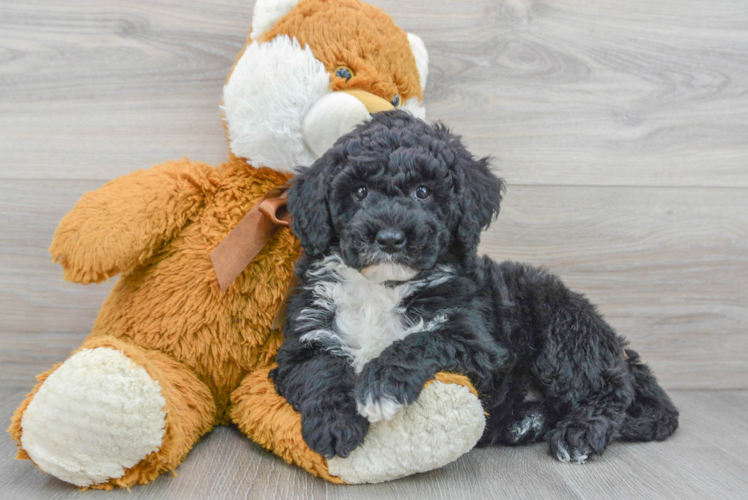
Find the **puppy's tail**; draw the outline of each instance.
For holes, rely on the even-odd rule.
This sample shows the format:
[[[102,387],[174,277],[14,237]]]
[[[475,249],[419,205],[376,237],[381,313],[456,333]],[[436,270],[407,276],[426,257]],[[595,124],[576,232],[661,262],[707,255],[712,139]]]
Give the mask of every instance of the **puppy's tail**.
[[[630,441],[662,441],[674,433],[678,426],[679,418],[679,413],[668,396],[658,383],[648,366],[641,361],[638,354],[634,350],[626,349],[627,362],[630,370],[634,377],[634,387],[635,393],[634,400],[626,412],[626,416],[619,431],[622,439]]]

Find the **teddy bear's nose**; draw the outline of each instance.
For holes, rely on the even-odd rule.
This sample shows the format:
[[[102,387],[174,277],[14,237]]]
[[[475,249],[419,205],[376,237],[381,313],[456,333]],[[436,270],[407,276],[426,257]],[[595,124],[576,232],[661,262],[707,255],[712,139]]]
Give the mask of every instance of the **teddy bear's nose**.
[[[394,253],[400,250],[405,246],[406,240],[405,234],[399,229],[388,228],[378,232],[376,238],[376,242],[379,246],[381,250],[387,253]]]
[[[372,113],[395,109],[392,104],[377,96],[361,90],[344,90],[328,93],[317,101],[309,110],[303,120],[301,130],[306,146],[314,153],[317,158],[321,157],[340,137],[352,131],[357,125],[370,119]]]

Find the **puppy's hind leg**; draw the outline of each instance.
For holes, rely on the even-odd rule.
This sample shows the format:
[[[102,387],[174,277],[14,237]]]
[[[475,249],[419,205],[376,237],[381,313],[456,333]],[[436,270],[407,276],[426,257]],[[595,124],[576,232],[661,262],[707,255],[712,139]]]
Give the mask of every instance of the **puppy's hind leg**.
[[[559,418],[553,429],[549,431],[548,437],[551,453],[561,462],[584,463],[591,454],[602,454],[621,426],[633,397],[630,375],[622,365],[601,371],[599,380],[595,381],[593,390],[583,374],[571,377],[568,385],[564,388],[558,384],[552,384],[553,389],[546,392],[546,403],[551,411],[555,411]]]
[[[552,454],[560,461],[582,463],[592,454],[601,454],[620,429],[628,409],[634,398],[633,378],[624,358],[623,347],[625,343],[581,295],[568,293],[565,298],[556,303],[552,313],[546,319],[542,346],[531,367],[536,385],[540,388],[547,411],[555,417],[556,423],[547,436]]]
[[[550,433],[549,440],[551,451],[558,460],[565,462],[584,463],[592,453],[601,454],[610,442],[621,424],[623,408],[627,405],[622,400],[609,394],[597,395],[584,401],[579,408],[568,414],[562,419]]]

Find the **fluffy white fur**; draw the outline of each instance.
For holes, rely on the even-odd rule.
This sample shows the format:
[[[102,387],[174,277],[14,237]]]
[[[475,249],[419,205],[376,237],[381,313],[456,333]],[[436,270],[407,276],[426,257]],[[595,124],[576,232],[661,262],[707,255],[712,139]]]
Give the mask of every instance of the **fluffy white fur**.
[[[418,271],[403,265],[392,263],[382,263],[375,265],[369,266],[361,270],[361,273],[368,279],[377,283],[383,283],[387,281],[406,281],[412,279],[417,273]]]
[[[527,391],[524,398],[524,401],[539,401],[543,398],[542,397],[539,391],[536,387],[530,387]]]
[[[232,152],[256,166],[265,166],[281,171],[289,171],[298,165],[309,165],[333,144],[337,138],[351,130],[354,125],[361,122],[362,115],[359,102],[347,107],[333,106],[324,113],[308,115],[314,104],[329,93],[329,76],[322,63],[315,58],[309,47],[302,48],[296,40],[283,35],[261,44],[257,41],[297,5],[300,0],[257,0],[253,13],[251,38],[253,42],[245,50],[224,89],[222,110],[225,118]],[[414,34],[408,34],[408,39],[415,58],[422,88],[425,88],[428,72],[428,53],[422,40]],[[425,119],[425,107],[416,97],[403,103],[402,107],[420,119]]]
[[[226,120],[231,149],[235,155],[246,159],[255,166],[264,166],[286,172],[299,165],[311,165],[317,156],[305,145],[302,129],[302,123],[313,104],[329,92],[329,76],[323,64],[315,58],[309,47],[302,48],[296,39],[291,39],[287,36],[278,36],[272,40],[261,44],[254,42],[247,46],[224,89],[222,109]]]
[[[22,419],[22,446],[40,469],[62,480],[82,487],[101,483],[119,477],[149,454],[160,448],[165,428],[165,402],[159,383],[153,380],[144,369],[118,350],[98,348],[83,350],[72,356],[50,375],[29,405]]]
[[[405,405],[398,402],[393,398],[389,397],[382,398],[380,401],[376,402],[370,397],[362,404],[357,402],[357,410],[359,414],[367,418],[370,423],[376,423],[382,420],[391,420],[396,416],[399,411],[403,409]]]
[[[514,423],[510,428],[511,441],[515,443],[519,441],[528,431],[533,430],[534,432],[538,432],[542,429],[544,422],[543,416],[539,413],[533,412],[526,416],[522,421]]]
[[[409,279],[415,275],[415,271],[404,266],[385,264],[368,269],[377,279],[370,279],[359,271],[346,265],[338,255],[331,255],[320,262],[319,266],[310,272],[311,276],[319,278],[313,289],[317,310],[310,308],[303,310],[299,319],[315,325],[319,324],[318,312],[320,307],[326,311],[334,311],[334,326],[330,329],[316,329],[302,336],[302,341],[319,340],[335,345],[334,350],[348,356],[356,372],[360,373],[366,363],[377,357],[391,344],[413,333],[437,328],[448,319],[442,316],[414,322],[405,320],[401,303],[404,298],[422,288],[444,282],[452,277],[451,269],[445,269],[430,276],[428,280],[412,280],[393,286],[385,286],[382,281]]]
[[[359,124],[370,119],[371,115],[362,102],[353,96],[343,92],[331,92],[320,99],[313,105],[302,121],[302,132],[306,145],[317,157],[321,157],[326,151],[332,147],[339,137],[350,132]]]
[[[435,382],[426,387],[416,402],[399,413],[391,421],[383,421],[371,426],[363,444],[357,448],[345,459],[337,457],[328,460],[329,472],[349,484],[364,483],[377,483],[439,468],[453,461],[473,448],[481,436],[485,426],[485,416],[480,401],[464,386]]]
[[[413,97],[402,103],[404,104],[400,107],[404,110],[410,113],[417,118],[424,120],[426,119],[426,110],[423,102],[419,101],[417,97]]]
[[[588,454],[576,451],[571,453],[569,451],[568,445],[564,442],[560,442],[558,445],[558,449],[556,453],[556,457],[559,461],[564,462],[568,462],[576,464],[585,464],[588,458]]]
[[[250,37],[253,40],[257,40],[272,28],[299,3],[299,0],[257,0],[254,7],[252,21],[252,29]]]
[[[420,79],[420,83],[422,90],[425,90],[428,76],[428,52],[422,39],[418,36],[409,32],[407,35],[411,50],[415,58]]]

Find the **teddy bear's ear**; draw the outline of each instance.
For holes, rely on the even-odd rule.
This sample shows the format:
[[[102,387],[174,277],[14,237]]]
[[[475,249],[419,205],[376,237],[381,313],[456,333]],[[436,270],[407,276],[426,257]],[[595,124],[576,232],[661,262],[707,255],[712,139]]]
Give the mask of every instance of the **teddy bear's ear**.
[[[407,35],[411,50],[415,58],[417,68],[419,73],[421,89],[424,91],[426,86],[428,74],[428,53],[424,43],[421,38],[414,34],[408,33]]]
[[[254,8],[252,22],[252,29],[250,37],[253,41],[258,40],[263,35],[271,29],[287,14],[298,4],[300,0],[257,0]]]

